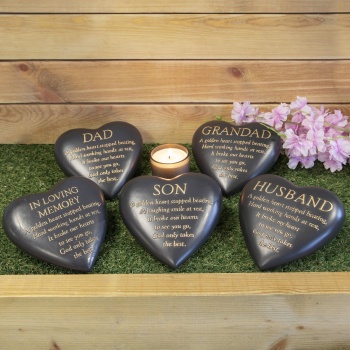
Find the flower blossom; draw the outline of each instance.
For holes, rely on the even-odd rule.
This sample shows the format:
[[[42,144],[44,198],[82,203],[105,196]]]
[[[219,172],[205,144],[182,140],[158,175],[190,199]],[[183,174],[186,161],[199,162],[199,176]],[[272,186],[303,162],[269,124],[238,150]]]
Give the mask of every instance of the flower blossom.
[[[332,172],[341,170],[343,166],[348,162],[350,155],[350,143],[349,139],[340,138],[338,139],[330,141],[326,151],[319,154],[318,159],[323,162],[326,169],[330,169]]]
[[[329,152],[330,158],[343,163],[344,164],[346,164],[346,158],[349,158],[350,154],[350,142],[349,140],[341,139],[340,138],[335,140],[330,141],[330,144],[328,152]]]
[[[257,109],[252,106],[251,106],[249,101],[247,101],[243,103],[235,102],[233,104],[233,109],[231,113],[231,117],[238,125],[242,123],[248,123],[253,122],[256,117],[258,113],[258,109]]]
[[[277,107],[275,108],[270,112],[262,114],[261,116],[265,121],[265,123],[273,127],[277,130],[281,130],[283,126],[283,121],[284,123],[287,119],[290,112],[290,109],[287,104],[283,103],[282,103]]]
[[[275,129],[282,139],[282,146],[289,160],[288,165],[291,169],[295,169],[299,165],[305,168],[311,168],[314,164],[316,160],[323,162],[325,168],[333,172],[341,170],[345,164],[350,163],[350,140],[349,117],[343,115],[339,109],[331,113],[323,107],[317,108],[308,104],[307,98],[298,96],[296,100],[291,102],[289,106],[283,103],[268,112],[262,112],[258,115],[258,109],[254,108],[248,101],[243,103],[234,102],[231,117],[237,124],[253,122],[260,122],[266,124]]]
[[[325,119],[326,121],[327,122],[333,126],[341,128],[344,128],[348,123],[348,117],[343,115],[340,110],[336,110],[335,109],[334,114],[328,114]]]
[[[288,167],[291,169],[295,169],[299,163],[300,163],[302,167],[306,168],[310,168],[313,167],[316,159],[316,155],[313,155],[304,157],[298,156],[290,157],[288,164]]]
[[[324,130],[322,129],[317,130],[313,129],[311,129],[307,132],[306,137],[307,139],[312,142],[312,146],[309,151],[310,155],[314,155],[318,152],[324,152],[326,148],[326,146],[324,140]]]
[[[296,101],[292,101],[290,105],[291,110],[300,110],[306,106],[307,106],[307,99],[308,98],[304,97],[297,96],[297,100]]]
[[[293,130],[291,129],[287,129],[285,133],[285,137],[286,137],[284,141],[283,148],[287,150],[287,153],[293,157],[305,156],[303,157],[305,157],[309,155],[309,151],[312,147],[313,146],[313,142],[307,139],[305,134],[299,135],[295,134]]]

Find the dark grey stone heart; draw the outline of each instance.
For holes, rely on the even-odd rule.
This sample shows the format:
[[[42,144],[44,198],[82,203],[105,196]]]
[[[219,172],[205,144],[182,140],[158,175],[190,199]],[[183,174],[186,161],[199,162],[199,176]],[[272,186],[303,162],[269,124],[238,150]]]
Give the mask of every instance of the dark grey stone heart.
[[[142,148],[142,138],[140,132],[132,125],[128,123],[119,121],[106,124],[97,129],[73,129],[66,132],[59,137],[55,144],[54,149],[56,161],[67,176],[83,176],[95,182],[102,190],[106,198],[111,199],[115,198],[126,181],[130,179],[134,174],[136,170],[141,156]]]
[[[220,187],[213,179],[203,174],[188,173],[169,180],[153,176],[143,176],[135,178],[126,183],[120,194],[120,212],[126,226],[137,241],[148,251],[161,261],[174,269],[178,267],[187,259],[209,238],[219,219],[222,205],[222,195]]]
[[[61,181],[48,192],[28,195],[15,200],[6,208],[3,218],[3,227],[8,238],[18,247],[24,251],[44,261],[67,268],[80,271],[90,271],[94,264],[104,239],[106,228],[106,208],[103,193],[95,183],[82,177],[70,177]]]
[[[230,196],[240,191],[249,180],[261,174],[265,173],[271,168],[278,158],[281,148],[281,138],[274,132],[261,123],[253,123],[241,125],[235,125],[231,123],[223,121],[210,121],[199,127],[194,134],[192,142],[193,153],[197,164],[201,171],[215,179],[219,184],[225,196]]]
[[[249,251],[253,259],[261,270],[270,269],[309,255],[324,246],[335,237],[343,225],[345,218],[345,213],[343,205],[337,196],[328,190],[317,187],[298,187],[281,177],[274,175],[261,175],[248,183],[244,188],[241,195],[239,206],[239,215],[242,231]]]

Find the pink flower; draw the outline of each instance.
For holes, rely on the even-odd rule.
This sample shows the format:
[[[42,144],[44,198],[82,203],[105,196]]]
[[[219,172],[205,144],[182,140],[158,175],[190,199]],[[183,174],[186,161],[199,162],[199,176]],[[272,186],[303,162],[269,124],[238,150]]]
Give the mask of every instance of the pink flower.
[[[343,138],[338,139],[330,141],[325,152],[321,152],[318,156],[318,159],[323,162],[326,169],[330,169],[332,173],[333,172],[342,170],[343,164],[346,164],[349,159],[350,153],[350,141]]]
[[[315,113],[312,107],[307,104],[307,100],[306,97],[300,97],[298,96],[296,101],[291,102],[290,107],[290,112],[292,115],[291,121],[295,124],[288,124],[288,128],[289,128],[293,129],[296,133],[300,133],[299,129],[307,115],[312,117],[316,114]]]
[[[325,119],[329,113],[329,111],[324,109],[324,107],[322,104],[319,110],[318,108],[311,106],[311,107],[314,114],[314,115],[319,116],[323,116]]]
[[[305,97],[301,97],[297,96],[297,100],[292,102],[291,101],[290,108],[293,109],[300,110],[305,106],[307,105],[307,98]]]
[[[296,100],[290,103],[290,105],[283,103],[268,112],[263,112],[259,114],[257,109],[250,105],[249,101],[242,103],[234,102],[231,117],[237,124],[248,123],[254,121],[266,124],[272,127],[282,138],[285,153],[289,159],[288,166],[294,170],[299,164],[305,168],[309,168],[313,166],[316,159],[324,163],[325,168],[331,170],[332,172],[341,170],[344,164],[350,163],[350,129],[346,127],[350,124],[349,117],[343,115],[340,110],[336,110],[331,114],[322,106],[319,108],[309,105],[306,97],[302,97],[298,96]]]
[[[267,113],[263,113],[259,114],[258,118],[264,123],[271,126],[272,128],[274,125],[274,121],[273,116],[271,112],[265,112]]]
[[[314,116],[315,114],[311,106],[305,105],[307,106],[302,107],[300,110],[301,114],[304,116]]]
[[[282,130],[284,123],[287,119],[290,112],[289,108],[285,103],[281,103],[278,107],[274,108],[271,112],[261,113],[258,118],[263,118],[263,122],[273,127],[278,131]]]
[[[325,121],[325,132],[327,137],[331,138],[335,138],[343,134],[343,131],[340,129],[346,127],[348,123],[348,117],[342,115],[341,111],[335,109],[334,114],[330,114],[326,116]]]
[[[274,125],[273,125],[276,130],[281,130],[283,126],[283,122],[284,122],[287,120],[288,116],[290,113],[290,109],[287,104],[283,103],[280,104],[280,105],[272,110],[272,117]]]
[[[253,122],[258,113],[258,109],[256,109],[252,106],[251,106],[249,101],[247,101],[243,103],[235,102],[233,104],[233,108],[231,114],[231,118],[237,123],[235,124],[248,123]]]
[[[303,156],[305,157],[309,155],[309,151],[312,147],[313,146],[313,142],[308,140],[307,139],[305,134],[299,136],[299,135],[295,134],[293,130],[291,129],[287,129],[285,133],[285,135],[286,139],[284,141],[283,148],[286,149],[288,154],[293,157],[299,156]]]
[[[314,163],[316,159],[316,156],[312,155],[314,156],[300,157],[290,157],[288,164],[288,167],[291,169],[295,169],[299,163],[300,162],[302,167],[305,168],[310,168],[314,166]]]
[[[330,158],[343,163],[344,164],[346,164],[347,159],[345,159],[350,157],[350,141],[343,138],[341,138],[334,140],[330,141],[330,147],[328,151],[330,156]]]
[[[291,129],[296,133],[300,132],[299,131],[299,125],[301,125],[301,123],[304,117],[301,113],[294,113],[292,114],[291,123],[288,122],[288,120],[285,124],[285,129]]]
[[[302,165],[302,167],[306,168],[310,168],[313,167],[316,159],[316,156],[314,155],[310,155],[312,156],[308,156],[301,159],[300,161]]]
[[[348,122],[348,118],[347,116],[343,116],[340,110],[336,110],[335,109],[334,114],[328,114],[325,119],[326,119],[326,122],[340,128],[344,128],[347,124]]]
[[[301,124],[306,128],[309,130],[318,130],[324,127],[324,117],[323,115],[317,116],[314,114],[310,115],[305,115],[305,119],[303,120]]]
[[[326,150],[326,146],[324,140],[324,130],[322,129],[317,130],[313,129],[312,129],[307,132],[306,138],[310,141],[312,142],[312,146],[309,151],[310,155],[314,155],[317,153],[317,149],[319,152],[323,152]]]
[[[341,171],[343,166],[342,163],[335,160],[330,160],[329,158],[323,161],[322,158],[319,157],[319,159],[322,163],[323,162],[325,169],[332,171],[330,172]]]
[[[325,138],[330,139],[335,139],[340,136],[341,138],[343,133],[341,130],[331,127],[326,127],[324,128],[325,132]]]
[[[296,168],[299,163],[301,159],[301,157],[290,157],[289,160],[288,164],[287,164],[290,169],[296,169]]]

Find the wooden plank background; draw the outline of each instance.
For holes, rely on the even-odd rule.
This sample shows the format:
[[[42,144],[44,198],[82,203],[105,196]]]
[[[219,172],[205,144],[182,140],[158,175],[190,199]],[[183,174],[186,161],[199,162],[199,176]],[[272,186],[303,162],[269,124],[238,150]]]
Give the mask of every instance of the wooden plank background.
[[[18,1],[2,0],[0,4],[0,143],[53,143],[61,133],[73,127],[96,127],[113,120],[129,121],[140,129],[145,142],[190,142],[194,131],[200,124],[220,114],[229,120],[233,101],[249,100],[262,109],[268,109],[281,102],[290,102],[298,96],[307,96],[311,104],[322,104],[339,109],[348,114],[350,106],[350,1],[343,0],[249,1],[216,0],[195,2],[158,0],[151,2],[140,0],[129,2],[103,0],[88,2],[82,0]]]
[[[350,33],[349,28],[350,14],[217,14],[52,14],[48,15],[44,14],[5,14],[1,16],[0,39],[2,44],[1,59],[92,59],[96,60],[103,59],[317,59],[347,59],[350,54]]]
[[[221,0],[194,1],[180,0],[175,1],[165,0],[155,0],[151,1],[139,0],[135,0],[128,2],[121,0],[97,0],[93,1],[79,0],[52,0],[48,1],[38,0],[19,0],[15,1],[9,0],[2,0],[0,4],[0,11],[6,13],[335,13],[350,12],[350,3],[346,0],[292,0],[253,0],[249,1],[245,0],[237,0],[233,1]]]
[[[93,275],[23,276],[1,277],[0,292],[0,341],[5,350],[15,350],[24,348],[29,350],[48,349],[52,350],[65,349],[147,349],[158,350],[199,349],[276,350],[336,350],[349,349],[350,335],[349,331],[350,315],[349,291],[350,285],[349,273],[289,273],[287,279],[282,273],[268,274],[196,274],[158,275]]]
[[[0,0],[0,143],[54,143],[58,136],[68,129],[82,127],[98,127],[108,122],[118,120],[128,121],[140,129],[145,142],[190,142],[194,131],[203,123],[220,115],[229,120],[233,101],[249,100],[262,110],[268,110],[282,102],[290,102],[298,96],[306,96],[311,103],[350,113],[350,0],[209,0],[205,1],[169,0],[97,0],[93,1],[79,0]],[[186,349],[220,348],[285,350],[294,349],[349,349],[350,299],[348,273],[324,274],[300,274],[198,275],[130,276],[0,276],[0,341],[5,349],[140,349]]]

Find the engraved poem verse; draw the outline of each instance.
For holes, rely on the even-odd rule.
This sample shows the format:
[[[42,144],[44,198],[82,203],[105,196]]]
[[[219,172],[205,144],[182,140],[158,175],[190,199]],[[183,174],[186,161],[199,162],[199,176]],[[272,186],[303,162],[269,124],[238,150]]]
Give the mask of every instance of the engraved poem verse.
[[[83,133],[81,136],[83,146],[74,147],[65,151],[65,155],[70,162],[75,161],[80,161],[84,168],[87,172],[86,177],[91,179],[94,178],[98,184],[118,181],[118,175],[124,172],[121,160],[128,158],[128,155],[134,151],[135,141],[131,140],[119,140],[109,141],[113,136],[113,130],[106,129],[99,132],[89,133]]]
[[[78,187],[74,186],[47,195],[28,203],[30,211],[36,213],[37,219],[35,223],[25,228],[26,235],[32,238],[33,240],[44,239],[56,248],[60,255],[67,255],[75,259],[77,259],[92,252],[94,243],[98,241],[98,237],[94,233],[94,227],[96,218],[101,212],[100,208],[102,203],[98,201],[87,202],[83,200]]]
[[[253,230],[253,234],[259,238],[259,246],[270,250],[276,253],[280,253],[281,246],[290,249],[294,248],[294,240],[300,235],[305,235],[318,232],[322,230],[322,226],[327,225],[326,213],[330,212],[333,208],[332,202],[320,197],[305,193],[298,193],[296,190],[267,182],[258,181],[254,187],[253,192],[247,196],[248,200],[247,205],[254,210],[257,225]]]
[[[198,139],[202,149],[210,151],[211,169],[217,173],[220,178],[237,179],[244,176],[250,170],[247,164],[255,160],[257,156],[260,157],[265,154],[270,145],[265,141],[271,137],[271,132],[265,128],[261,130],[242,127],[233,127],[207,126],[202,129],[203,138]]]
[[[209,198],[199,196],[187,195],[187,183],[164,184],[163,185],[157,184],[153,186],[152,199],[142,199],[137,202],[131,201],[128,206],[145,220],[151,229],[150,234],[153,240],[161,242],[162,247],[173,249],[180,247],[185,247],[197,236],[193,228],[199,225],[205,215],[213,204],[213,201]]]

